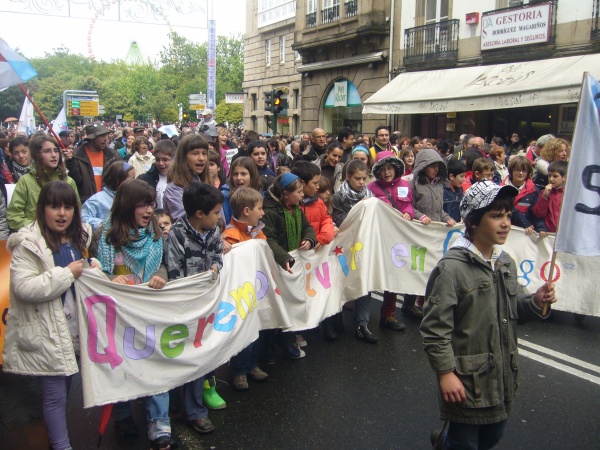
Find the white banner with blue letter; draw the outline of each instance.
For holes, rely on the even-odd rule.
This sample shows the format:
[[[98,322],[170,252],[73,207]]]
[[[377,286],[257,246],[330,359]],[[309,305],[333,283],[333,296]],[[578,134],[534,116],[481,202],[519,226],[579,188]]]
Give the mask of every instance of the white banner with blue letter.
[[[223,364],[257,338],[259,330],[275,328],[302,330],[316,327],[323,319],[340,311],[344,302],[373,291],[423,294],[429,274],[463,229],[459,226],[449,228],[441,224],[424,225],[403,220],[396,210],[375,198],[361,202],[350,212],[334,242],[318,251],[292,252],[296,262],[291,275],[277,266],[266,241],[250,241],[235,246],[224,258],[224,267],[215,281],[208,272],[168,283],[162,290],[154,290],[143,285],[131,286],[112,283],[96,270],[87,270],[76,282],[79,304],[82,373],[85,407],[122,401],[163,392],[199,377]],[[600,257],[583,258],[560,253],[554,275],[559,302],[555,309],[600,316],[594,268],[600,263]],[[513,228],[504,247],[516,261],[520,283],[532,292],[544,282],[549,271],[554,238],[530,238],[520,229]]]

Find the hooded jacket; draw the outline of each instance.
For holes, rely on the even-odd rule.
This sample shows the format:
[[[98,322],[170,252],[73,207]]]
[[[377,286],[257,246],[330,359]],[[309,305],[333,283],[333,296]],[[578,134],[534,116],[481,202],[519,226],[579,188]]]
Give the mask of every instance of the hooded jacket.
[[[316,239],[319,244],[324,245],[328,244],[334,240],[334,230],[333,219],[329,214],[326,206],[322,200],[317,195],[316,198],[313,202],[305,197],[305,201],[301,206],[301,208],[308,221],[314,229],[316,234]]]
[[[410,183],[413,196],[414,217],[420,221],[424,216],[429,217],[432,221],[445,222],[452,218],[443,210],[443,186],[447,179],[447,170],[446,163],[437,151],[432,149],[423,149],[416,155],[415,164],[413,170],[413,178]],[[419,183],[419,176],[426,167],[435,163],[439,163],[439,168],[437,176],[433,181],[427,180],[425,184]]]
[[[477,425],[496,423],[506,419],[511,409],[518,383],[517,338],[517,325],[541,318],[541,312],[533,302],[531,294],[527,294],[518,282],[516,264],[506,252],[501,253],[495,263],[495,267],[465,248],[452,247],[432,271],[426,287],[426,302],[424,306],[424,317],[420,327],[425,351],[432,369],[438,374],[454,371],[464,386],[467,401],[459,403],[445,403],[439,392],[440,420]]]
[[[78,372],[75,352],[63,307],[61,296],[75,281],[71,270],[65,267],[55,267],[52,253],[41,234],[36,222],[10,236],[6,246],[12,253],[10,268],[10,303],[3,354],[3,371],[9,373],[42,376],[62,375],[67,376]],[[84,228],[88,235],[88,246],[91,239],[91,227],[84,223]]]
[[[267,238],[267,242],[273,253],[276,261],[281,267],[285,267],[285,265],[292,257],[289,253],[288,243],[284,213],[284,205],[272,193],[269,188],[265,195],[263,206],[265,215],[262,220],[265,225],[263,231]],[[301,217],[302,223],[301,240],[310,240],[313,248],[316,242],[316,236],[315,231],[308,221],[305,215],[302,212]]]

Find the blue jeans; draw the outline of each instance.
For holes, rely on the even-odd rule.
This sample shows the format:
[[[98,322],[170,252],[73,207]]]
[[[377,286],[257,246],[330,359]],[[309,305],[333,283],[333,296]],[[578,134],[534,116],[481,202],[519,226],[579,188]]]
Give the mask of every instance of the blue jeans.
[[[247,375],[248,372],[258,366],[258,351],[260,338],[250,344],[239,353],[231,358],[230,365],[234,376],[239,375]]]
[[[353,318],[356,326],[364,326],[368,325],[370,314],[371,298],[370,293],[366,295],[354,300],[355,307],[353,313]]]
[[[143,398],[144,402],[148,424],[148,436],[151,441],[162,436],[171,436],[171,429],[169,415],[169,393],[163,393]],[[115,422],[132,416],[131,406],[130,402],[119,402],[114,405],[112,415]]]
[[[499,442],[503,435],[506,424],[506,420],[497,423],[484,425],[475,425],[450,422],[443,449],[446,450],[485,450],[493,448]]]
[[[192,421],[201,418],[206,418],[208,415],[208,409],[203,404],[203,394],[205,377],[204,376],[187,383],[183,386],[184,392],[184,405],[188,421]]]

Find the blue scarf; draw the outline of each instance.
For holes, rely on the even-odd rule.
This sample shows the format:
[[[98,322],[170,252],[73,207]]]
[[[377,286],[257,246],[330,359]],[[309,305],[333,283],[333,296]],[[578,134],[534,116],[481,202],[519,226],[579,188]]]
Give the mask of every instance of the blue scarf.
[[[128,269],[136,276],[140,277],[144,283],[149,281],[150,279],[158,270],[162,261],[163,249],[163,238],[153,241],[153,225],[151,221],[147,227],[138,230],[139,238],[133,241],[135,234],[135,229],[130,229],[131,240],[119,250],[123,253],[124,262]],[[105,272],[112,274],[114,269],[114,261],[117,250],[113,245],[107,242],[106,235],[111,226],[110,217],[102,223],[102,233],[98,247],[98,257]]]

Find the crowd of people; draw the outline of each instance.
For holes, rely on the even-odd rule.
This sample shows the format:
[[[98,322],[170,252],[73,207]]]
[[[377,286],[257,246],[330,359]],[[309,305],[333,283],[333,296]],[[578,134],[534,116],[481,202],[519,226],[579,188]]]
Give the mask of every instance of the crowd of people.
[[[70,449],[64,409],[72,375],[76,372],[79,340],[73,283],[86,267],[98,267],[116,284],[143,284],[159,290],[169,281],[207,271],[217,276],[223,265],[223,256],[234,244],[252,239],[266,240],[278,265],[290,273],[295,270],[293,250],[308,251],[331,243],[353,207],[364,199],[375,197],[398,211],[400,220],[443,223],[450,227],[465,222],[465,237],[459,240],[460,253],[450,264],[451,278],[439,265],[429,282],[425,298],[442,298],[453,283],[467,283],[464,252],[475,254],[484,264],[478,271],[503,270],[507,293],[500,301],[519,308],[519,317],[542,317],[542,304],[555,302],[552,287],[547,284],[529,297],[516,286],[514,261],[495,246],[504,242],[511,224],[542,236],[556,232],[566,177],[570,143],[548,134],[524,146],[516,132],[511,135],[509,146],[495,136],[488,145],[480,136],[462,135],[459,142],[404,136],[382,125],[376,128],[372,137],[346,128],[333,135],[320,128],[298,136],[261,137],[256,131],[235,129],[214,122],[211,111],[207,111],[198,131],[185,125],[174,138],[141,126],[114,129],[101,122],[88,123],[81,132],[62,131],[58,139],[41,132],[31,136],[0,136],[0,188],[0,234],[13,254],[11,265],[11,303],[4,350],[4,371],[41,376],[44,414],[53,449]],[[402,313],[423,320],[421,331],[432,366],[439,375],[443,417],[451,422],[445,448],[459,448],[466,431],[452,423],[488,424],[505,421],[508,409],[503,407],[486,416],[464,414],[455,404],[470,399],[463,376],[457,384],[460,369],[448,355],[449,309],[443,301],[424,302],[424,296],[404,295]],[[200,434],[215,430],[207,411],[227,407],[217,390],[213,372],[170,392],[144,398],[151,449],[175,448],[168,415],[179,414]],[[269,380],[263,366],[275,363],[278,354],[294,359],[305,357],[307,343],[302,334],[265,329],[258,339],[230,360],[235,390],[249,390],[248,380],[262,382]],[[370,293],[344,305],[353,314],[355,338],[373,345],[379,340],[369,327],[371,297]],[[402,332],[406,324],[395,314],[398,293],[385,291],[378,321],[382,330]],[[129,436],[138,434],[128,402],[115,404],[112,415],[119,435]],[[321,326],[324,339],[333,341],[344,328],[340,313],[324,320]],[[472,326],[472,312],[465,307],[455,316],[454,327]],[[481,349],[481,354],[492,354],[508,372],[512,361],[505,364],[502,344],[492,350]],[[489,220],[504,221],[494,236]],[[473,372],[472,361],[465,361],[462,369]],[[8,203],[6,185],[15,184]],[[499,439],[503,427],[496,427],[492,434]],[[486,298],[497,299],[492,291]]]

